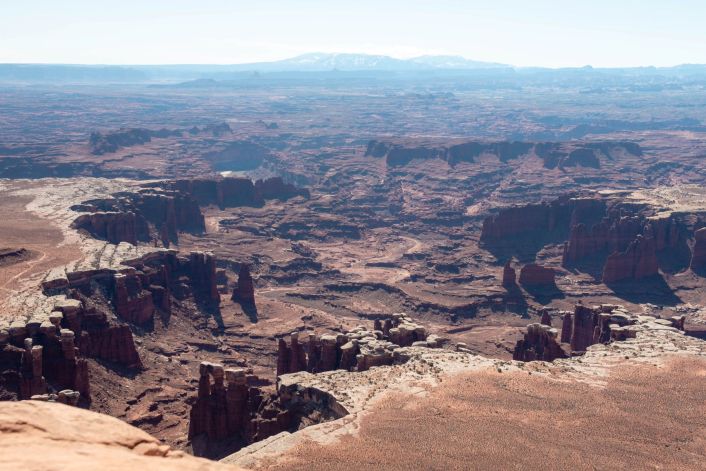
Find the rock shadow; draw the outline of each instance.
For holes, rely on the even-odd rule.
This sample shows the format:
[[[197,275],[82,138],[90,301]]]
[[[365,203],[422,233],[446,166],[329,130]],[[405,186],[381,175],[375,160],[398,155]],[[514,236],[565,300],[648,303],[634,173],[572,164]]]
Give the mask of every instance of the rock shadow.
[[[507,293],[505,296],[505,310],[521,315],[523,318],[527,318],[529,314],[529,307],[527,303],[523,292],[517,284],[504,286]]]
[[[637,281],[624,281],[606,284],[614,293],[616,297],[620,298],[632,303],[648,303],[667,306],[675,306],[683,302],[673,291],[661,275],[660,275]]]
[[[245,314],[252,323],[258,323],[258,312],[257,307],[254,301],[249,302],[240,302],[241,308]]]
[[[567,229],[561,228],[550,232],[546,231],[534,231],[518,236],[488,239],[481,242],[480,247],[488,251],[499,260],[509,260],[514,257],[520,264],[534,263],[538,253],[548,245],[562,244],[567,240],[569,233]]]
[[[528,295],[529,295],[537,302],[543,305],[546,305],[557,299],[564,299],[565,297],[564,293],[560,290],[556,284],[551,285],[524,285],[522,286]]]

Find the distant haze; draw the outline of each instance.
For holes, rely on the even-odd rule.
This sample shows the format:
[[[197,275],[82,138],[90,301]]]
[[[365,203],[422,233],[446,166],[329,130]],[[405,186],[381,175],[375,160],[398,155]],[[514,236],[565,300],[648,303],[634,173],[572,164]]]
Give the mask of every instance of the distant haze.
[[[29,2],[4,2],[0,19],[0,63],[149,64],[233,64],[279,60],[311,52],[360,53],[406,59],[426,55],[459,56],[477,61],[523,66],[568,67],[591,65],[596,67],[667,66],[689,63],[706,63],[705,2],[701,0],[594,0],[590,1],[529,0],[444,0],[430,1],[408,0],[249,0],[124,0],[117,2],[86,0],[36,0]]]

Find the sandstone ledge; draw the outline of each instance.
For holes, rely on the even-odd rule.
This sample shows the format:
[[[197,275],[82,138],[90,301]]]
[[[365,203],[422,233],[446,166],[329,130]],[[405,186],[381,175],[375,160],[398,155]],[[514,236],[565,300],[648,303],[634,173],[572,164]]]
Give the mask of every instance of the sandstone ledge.
[[[337,420],[312,426],[293,433],[281,433],[247,447],[220,461],[249,468],[267,466],[283,459],[302,443],[311,442],[322,444],[334,442],[348,434],[356,435],[363,417],[381,401],[398,393],[416,396],[426,396],[430,389],[458,374],[481,374],[526,371],[559,382],[579,382],[602,388],[614,367],[630,365],[656,366],[673,355],[706,358],[706,342],[685,335],[662,320],[648,315],[637,315],[636,337],[621,341],[589,346],[584,355],[550,362],[538,361],[528,363],[490,359],[462,351],[410,347],[398,349],[399,354],[408,357],[406,363],[377,367],[361,372],[352,372],[340,370],[311,374],[286,375],[286,383],[298,382],[299,386],[312,388],[329,393],[349,414]]]
[[[21,469],[25,471],[66,470],[114,470],[137,469],[164,470],[235,470],[239,468],[193,457],[171,449],[150,435],[115,418],[60,404],[34,401],[6,402],[0,409],[0,469]]]

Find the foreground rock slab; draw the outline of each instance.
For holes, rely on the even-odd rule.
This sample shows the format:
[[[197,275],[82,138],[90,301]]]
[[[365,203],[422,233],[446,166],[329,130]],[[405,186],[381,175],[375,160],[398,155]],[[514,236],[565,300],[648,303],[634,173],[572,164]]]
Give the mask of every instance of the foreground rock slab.
[[[34,401],[23,401],[15,403],[4,403],[0,410],[0,469],[20,469],[24,471],[67,470],[120,470],[133,469],[170,470],[235,471],[239,468],[193,457],[171,449],[150,435],[115,418],[60,404]]]

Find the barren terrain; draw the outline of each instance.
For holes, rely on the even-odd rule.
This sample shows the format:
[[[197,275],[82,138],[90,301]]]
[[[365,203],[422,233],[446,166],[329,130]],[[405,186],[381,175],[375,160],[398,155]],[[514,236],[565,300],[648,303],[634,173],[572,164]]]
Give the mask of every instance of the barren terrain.
[[[71,401],[62,391],[83,391],[76,405],[123,420],[175,449],[248,467],[302,468],[467,469],[507,468],[618,469],[628,468],[697,469],[704,458],[703,386],[706,327],[706,81],[675,76],[595,76],[575,82],[558,72],[551,82],[530,74],[496,78],[441,76],[436,80],[325,76],[320,81],[278,76],[219,83],[35,86],[2,84],[0,99],[0,399]]]

